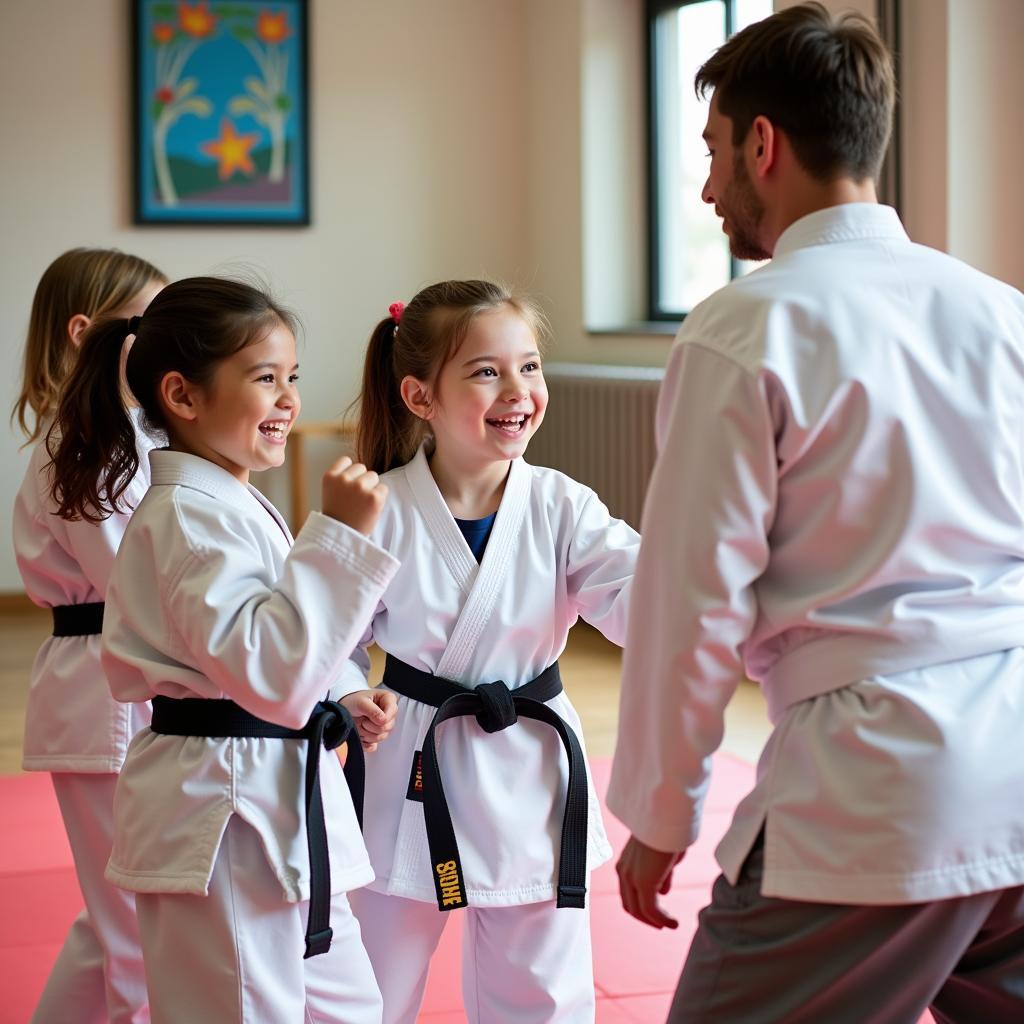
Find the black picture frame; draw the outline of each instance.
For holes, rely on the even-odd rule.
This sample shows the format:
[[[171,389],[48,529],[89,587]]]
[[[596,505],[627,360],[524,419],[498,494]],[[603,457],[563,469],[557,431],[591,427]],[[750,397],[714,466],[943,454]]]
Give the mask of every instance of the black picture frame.
[[[133,222],[140,225],[213,225],[303,226],[310,225],[308,43],[309,1],[294,0],[130,0],[132,30],[132,150],[134,189]]]

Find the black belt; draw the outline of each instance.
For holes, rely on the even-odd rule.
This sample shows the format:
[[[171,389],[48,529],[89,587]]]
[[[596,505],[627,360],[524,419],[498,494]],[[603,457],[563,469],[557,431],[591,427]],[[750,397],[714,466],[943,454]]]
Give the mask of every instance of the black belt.
[[[211,737],[258,737],[308,740],[310,744],[306,762],[305,783],[306,828],[310,867],[310,902],[304,959],[327,952],[331,945],[330,910],[330,866],[322,800],[319,784],[320,747],[331,750],[351,738],[344,768],[358,822],[362,828],[365,769],[363,752],[352,717],[345,707],[333,701],[318,702],[304,729],[293,730],[259,719],[229,700],[192,698],[180,699],[157,696],[153,698],[152,731],[158,734]]]
[[[58,606],[51,607],[53,622],[53,637],[96,635],[102,632],[104,605],[103,601],[79,604]]]
[[[448,719],[474,715],[485,732],[498,732],[515,723],[520,716],[548,724],[559,733],[569,761],[569,774],[562,830],[556,907],[581,908],[585,907],[588,798],[586,762],[577,735],[558,714],[544,703],[563,691],[557,662],[525,685],[511,690],[502,682],[483,683],[472,689],[419,670],[388,654],[382,683],[397,693],[438,709],[425,736],[422,761],[424,818],[432,864],[432,875],[440,912],[467,906],[457,841],[443,787],[436,752],[435,729]]]

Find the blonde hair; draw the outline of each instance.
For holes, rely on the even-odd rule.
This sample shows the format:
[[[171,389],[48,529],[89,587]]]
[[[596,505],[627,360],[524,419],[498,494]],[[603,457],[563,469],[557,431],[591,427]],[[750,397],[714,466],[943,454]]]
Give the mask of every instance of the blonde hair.
[[[153,265],[141,258],[112,249],[75,248],[62,254],[43,273],[34,295],[24,353],[21,391],[12,409],[11,422],[16,421],[30,444],[42,436],[45,423],[53,418],[66,380],[77,358],[77,351],[68,338],[68,322],[77,314],[95,320],[126,304],[150,283],[167,283],[167,277]]]
[[[356,404],[359,408],[356,442],[357,458],[374,471],[383,472],[410,461],[424,435],[426,425],[406,407],[400,392],[400,383],[407,375],[434,384],[442,367],[452,358],[465,338],[473,320],[479,315],[508,307],[527,322],[541,347],[548,331],[547,321],[537,303],[502,284],[481,280],[449,280],[423,288],[404,308],[398,329],[391,315],[379,321],[370,337],[364,367],[362,389]]]

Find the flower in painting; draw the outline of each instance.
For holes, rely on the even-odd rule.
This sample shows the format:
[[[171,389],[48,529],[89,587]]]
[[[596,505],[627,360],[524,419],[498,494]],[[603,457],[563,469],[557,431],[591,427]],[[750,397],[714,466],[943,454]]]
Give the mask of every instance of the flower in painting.
[[[203,38],[212,34],[215,28],[216,19],[209,9],[209,0],[200,0],[191,4],[181,0],[178,6],[178,14],[180,27],[187,34],[196,38]]]
[[[153,36],[157,44],[163,45],[172,41],[175,34],[175,30],[173,26],[165,23],[161,23],[156,25],[153,30]]]
[[[269,44],[277,44],[283,42],[290,33],[287,23],[287,11],[282,11],[276,14],[263,9],[259,14],[256,26],[256,33],[263,42]]]

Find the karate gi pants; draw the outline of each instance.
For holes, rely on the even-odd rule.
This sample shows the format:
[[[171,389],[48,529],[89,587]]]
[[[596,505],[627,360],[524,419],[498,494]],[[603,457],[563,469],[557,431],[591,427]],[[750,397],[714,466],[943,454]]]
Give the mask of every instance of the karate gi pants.
[[[363,889],[351,894],[352,907],[361,924],[364,943],[374,966],[384,1001],[383,1024],[415,1024],[426,984],[429,963],[446,925],[462,926],[462,1001],[469,1024],[556,1024],[594,1024],[595,1004],[589,909],[556,909],[554,901],[503,907],[472,907],[448,913],[439,912],[436,905]]]
[[[309,902],[287,903],[266,858],[259,835],[235,814],[230,819],[217,856],[207,896],[188,894],[136,894],[153,1024],[213,1022],[223,1024],[381,1024],[381,999],[370,962],[360,939],[359,926],[343,893],[331,898],[332,947],[325,955],[302,959]]]
[[[759,842],[747,859],[736,887],[720,876],[714,885],[711,904],[702,911],[668,1019],[669,1024],[917,1024],[927,1007],[939,1024],[1015,1024],[1024,1020],[1024,886],[923,904],[871,906],[810,903],[761,896],[764,846]]]
[[[68,838],[85,907],[72,924],[32,1018],[32,1024],[74,1021],[83,1024],[142,1024],[150,1020],[134,895],[116,888],[103,877],[113,844],[113,797],[118,775],[54,772],[51,777]]]

